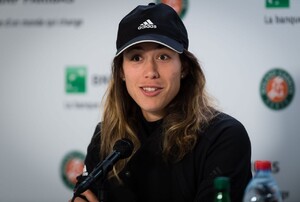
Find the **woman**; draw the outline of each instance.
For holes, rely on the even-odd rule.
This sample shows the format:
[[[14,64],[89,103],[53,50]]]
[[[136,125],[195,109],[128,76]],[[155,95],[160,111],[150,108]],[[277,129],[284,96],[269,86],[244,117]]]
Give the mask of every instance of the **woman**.
[[[213,181],[216,176],[228,176],[231,180],[231,195],[232,201],[241,201],[246,186],[251,177],[251,147],[248,135],[243,125],[232,117],[217,110],[213,105],[205,89],[205,77],[196,57],[188,51],[188,37],[186,29],[176,12],[170,7],[164,4],[150,4],[146,6],[138,6],[121,20],[119,26],[117,44],[117,52],[112,65],[112,78],[109,85],[106,97],[102,122],[97,126],[89,147],[85,162],[88,174],[92,171],[96,165],[112,152],[114,143],[121,138],[128,138],[134,143],[134,153],[128,158],[117,162],[104,182],[95,182],[79,197],[74,198],[76,202],[85,201],[95,202],[101,199],[108,202],[127,201],[153,201],[157,202],[164,201],[180,202],[197,201],[212,201],[214,196]]]

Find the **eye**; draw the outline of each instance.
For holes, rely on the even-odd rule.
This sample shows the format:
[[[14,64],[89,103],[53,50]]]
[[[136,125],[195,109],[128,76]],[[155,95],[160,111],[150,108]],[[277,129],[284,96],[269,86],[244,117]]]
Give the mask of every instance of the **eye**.
[[[142,59],[140,55],[134,55],[131,57],[131,61],[136,61],[136,62],[141,60]]]
[[[162,55],[159,55],[158,59],[161,60],[166,60],[170,58],[169,56],[165,54],[160,54]]]

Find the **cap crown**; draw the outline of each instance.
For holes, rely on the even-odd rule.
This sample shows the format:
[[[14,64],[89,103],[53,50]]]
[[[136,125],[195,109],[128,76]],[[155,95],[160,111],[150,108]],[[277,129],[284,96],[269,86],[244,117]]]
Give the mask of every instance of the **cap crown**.
[[[170,46],[176,50],[176,48],[180,49],[188,49],[188,37],[186,29],[182,21],[174,9],[167,5],[162,3],[158,4],[152,3],[146,6],[142,5],[138,6],[123,18],[119,24],[119,26],[116,44],[117,48],[117,54],[125,49],[129,46],[144,40],[156,40]]]

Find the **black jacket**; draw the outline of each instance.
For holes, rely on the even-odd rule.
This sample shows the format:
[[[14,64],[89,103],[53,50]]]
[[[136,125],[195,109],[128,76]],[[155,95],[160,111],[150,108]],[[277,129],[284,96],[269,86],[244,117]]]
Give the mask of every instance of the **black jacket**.
[[[245,188],[252,176],[251,171],[251,144],[247,133],[243,125],[231,116],[222,113],[213,120],[208,128],[200,134],[199,139],[194,149],[183,158],[180,162],[167,164],[162,160],[160,147],[161,135],[161,122],[141,124],[138,126],[139,136],[142,146],[132,158],[124,170],[119,174],[125,184],[120,185],[113,179],[105,183],[106,202],[175,202],[212,202],[214,194],[213,181],[216,176],[228,176],[230,180],[231,191],[230,192],[232,202],[241,202]],[[98,124],[88,149],[85,162],[89,174],[99,161],[100,124]],[[97,195],[100,188],[95,182],[90,189]]]

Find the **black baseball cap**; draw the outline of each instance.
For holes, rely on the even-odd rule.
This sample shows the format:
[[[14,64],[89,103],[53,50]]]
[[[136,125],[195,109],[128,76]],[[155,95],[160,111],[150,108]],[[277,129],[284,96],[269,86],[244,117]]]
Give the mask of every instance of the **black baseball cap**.
[[[119,24],[116,45],[117,49],[116,56],[118,55],[128,48],[136,44],[144,42],[154,42],[165,46],[179,53],[182,53],[184,49],[188,49],[189,42],[188,37],[187,31],[180,17],[173,8],[165,4],[161,3],[157,4],[153,3],[149,3],[148,5],[139,5],[128,14],[121,20]]]

